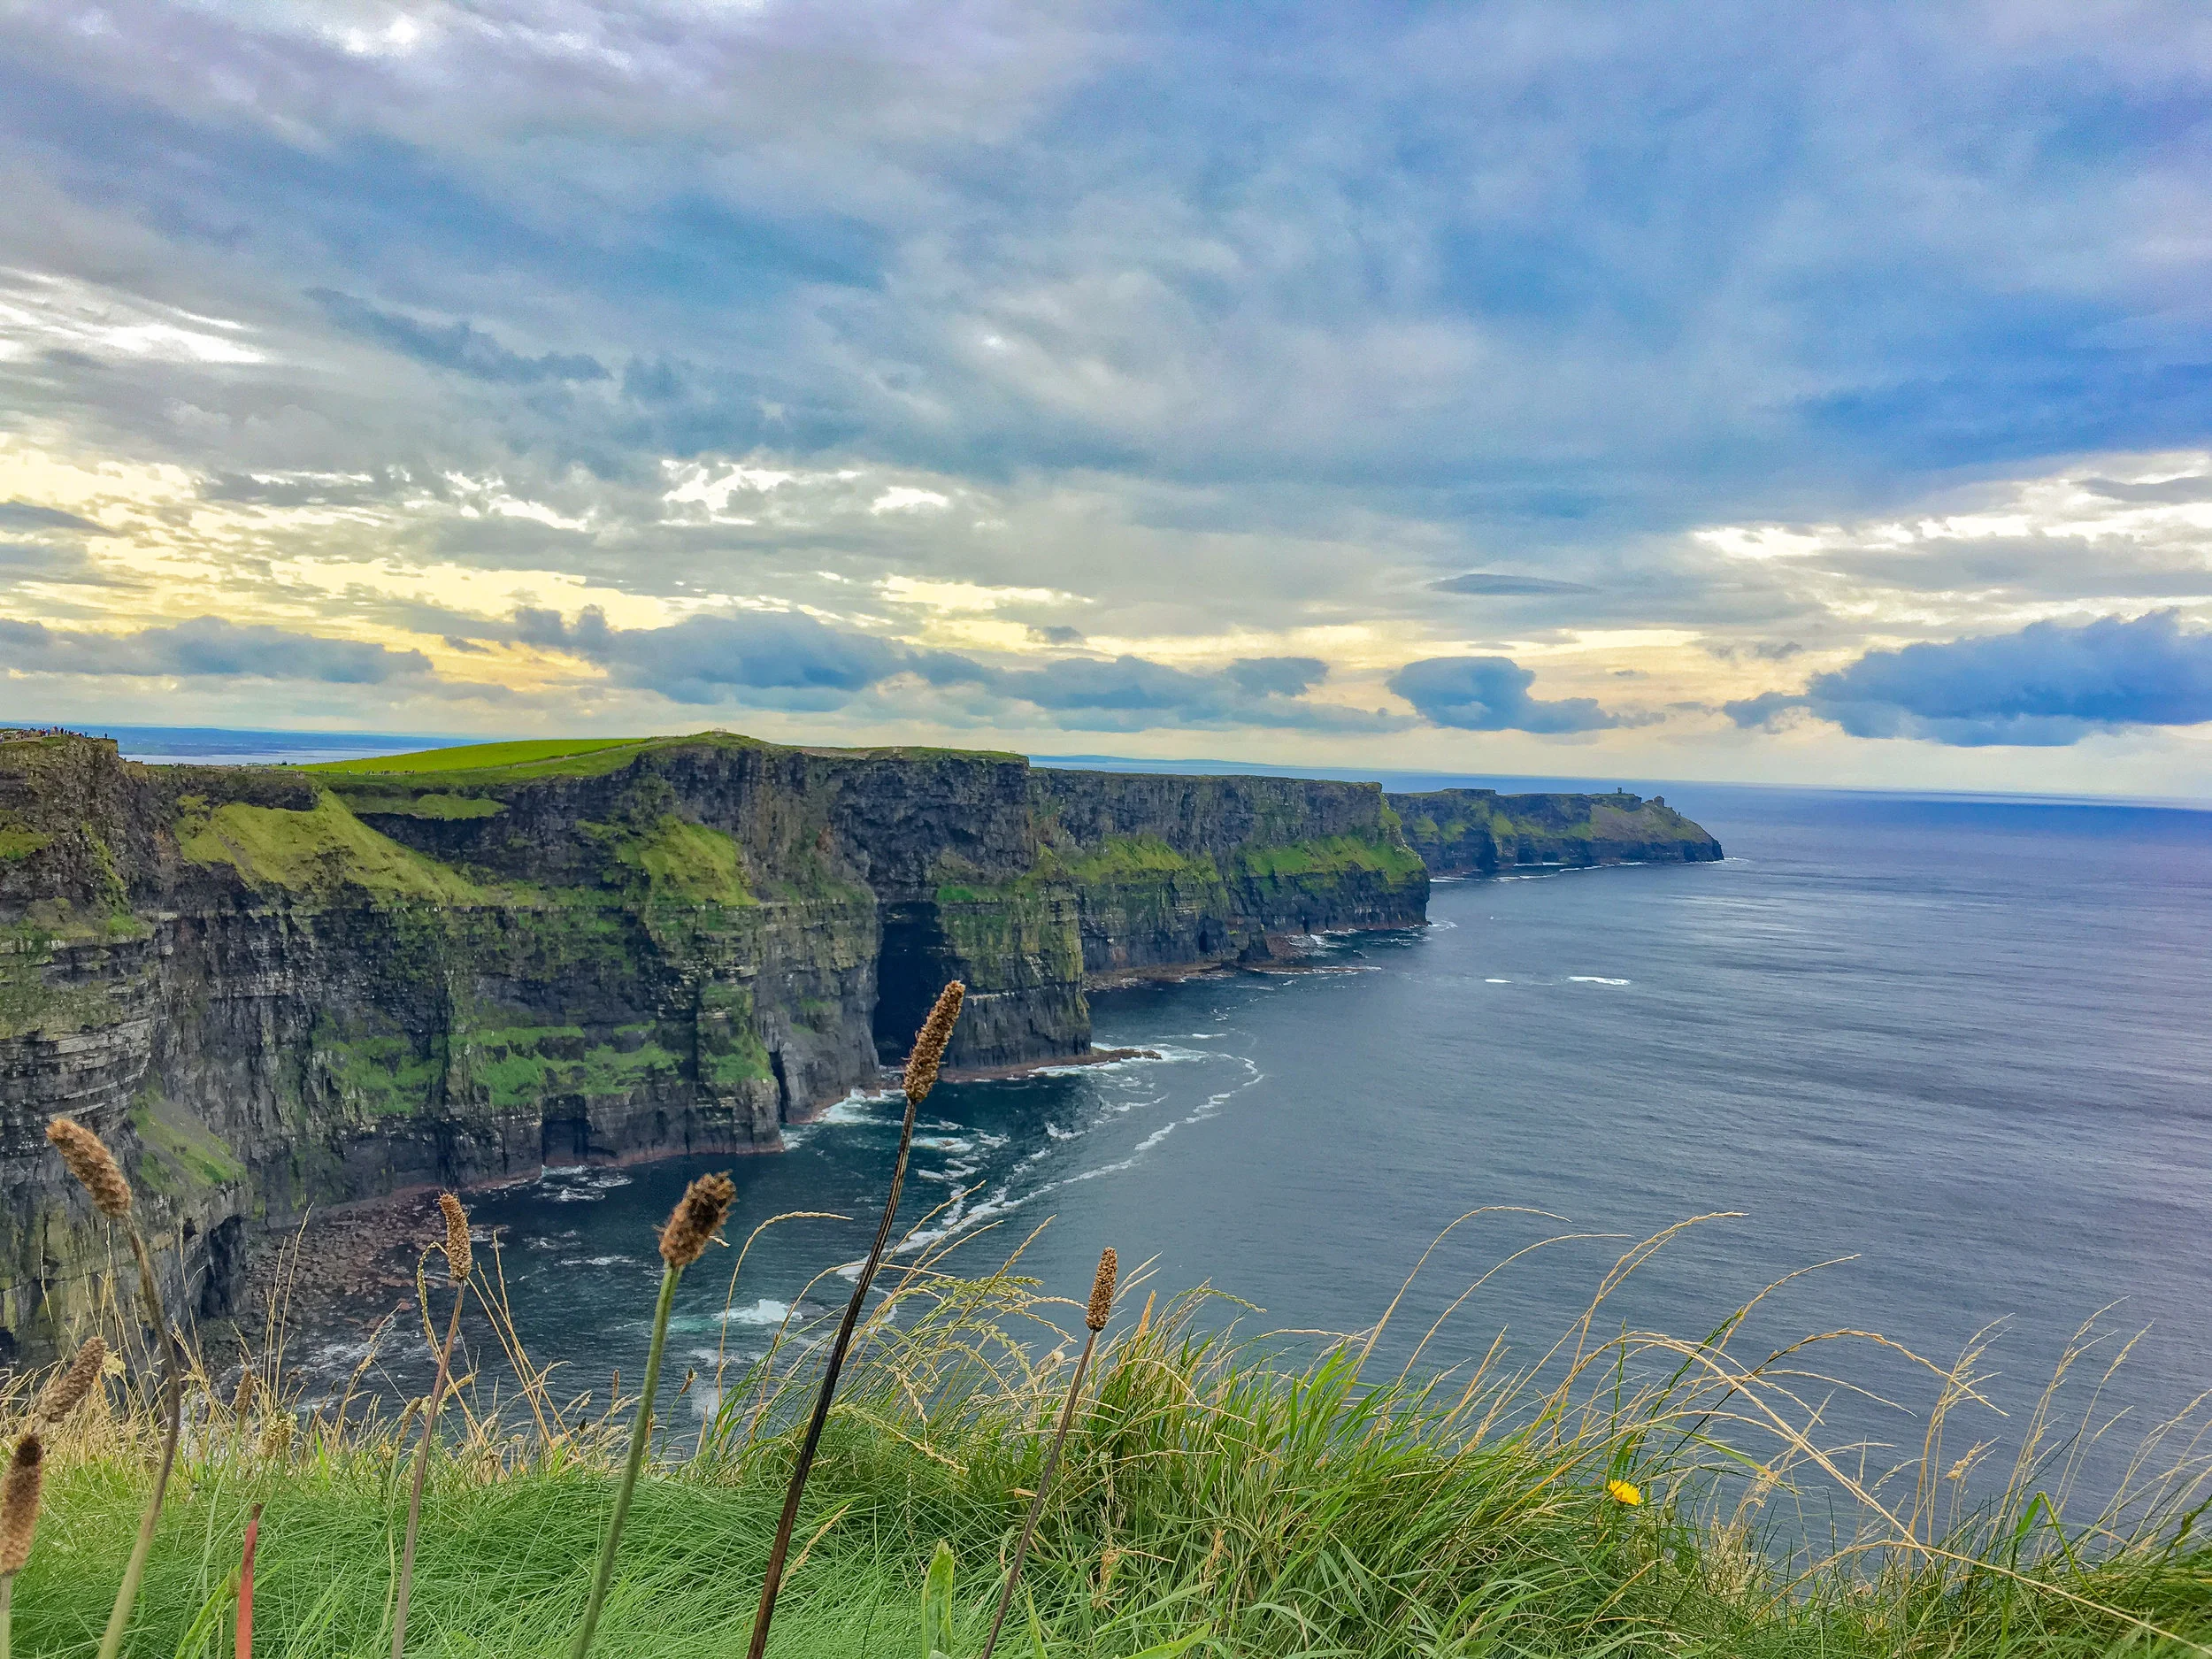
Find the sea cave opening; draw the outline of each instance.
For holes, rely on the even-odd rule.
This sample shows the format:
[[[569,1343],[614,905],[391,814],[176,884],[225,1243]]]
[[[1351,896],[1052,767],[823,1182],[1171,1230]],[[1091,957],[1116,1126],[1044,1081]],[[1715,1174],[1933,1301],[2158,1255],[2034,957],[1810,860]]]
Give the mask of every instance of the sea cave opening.
[[[947,980],[960,976],[933,902],[885,904],[880,912],[880,942],[877,965],[877,994],[872,1029],[879,1059],[885,1064],[897,1064],[908,1056],[914,1038]]]

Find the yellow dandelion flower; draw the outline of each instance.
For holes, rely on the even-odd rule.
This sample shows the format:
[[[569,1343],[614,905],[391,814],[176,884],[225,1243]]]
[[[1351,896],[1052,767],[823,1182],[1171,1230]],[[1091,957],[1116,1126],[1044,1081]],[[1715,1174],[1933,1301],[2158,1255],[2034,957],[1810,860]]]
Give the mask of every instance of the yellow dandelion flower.
[[[1613,1479],[1605,1482],[1605,1489],[1614,1499],[1624,1505],[1632,1507],[1641,1505],[1644,1497],[1637,1486],[1624,1479]]]

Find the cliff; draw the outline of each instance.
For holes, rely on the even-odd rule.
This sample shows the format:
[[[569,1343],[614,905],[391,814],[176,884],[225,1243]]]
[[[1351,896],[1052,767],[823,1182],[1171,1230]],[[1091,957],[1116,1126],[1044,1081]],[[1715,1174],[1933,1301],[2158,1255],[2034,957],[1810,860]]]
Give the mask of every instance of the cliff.
[[[1525,867],[1585,867],[1606,864],[1717,861],[1723,856],[1721,846],[1709,833],[1655,797],[1647,800],[1625,792],[1598,795],[1548,794],[1503,795],[1489,789],[1449,789],[1416,794],[1390,794],[1386,800],[1401,821],[1405,838],[1433,875],[1489,875]]]
[[[180,1305],[227,1312],[252,1235],[315,1204],[536,1171],[542,1164],[777,1147],[781,1126],[879,1077],[947,978],[972,988],[949,1064],[978,1069],[1081,1055],[1090,1045],[1087,985],[1117,975],[1267,957],[1284,933],[1419,924],[1428,878],[1376,786],[1260,778],[1187,779],[1033,770],[1020,757],[941,751],[795,749],[714,733],[684,740],[489,745],[312,769],[149,767],[120,760],[112,743],[59,733],[0,741],[0,1351],[49,1348],[85,1308],[117,1248],[43,1145],[44,1122],[65,1110],[98,1129],[126,1161]]]
[[[227,1313],[254,1234],[320,1205],[433,1182],[457,1185],[576,1162],[777,1148],[782,1126],[879,1079],[949,978],[971,987],[948,1065],[976,1071],[1079,1056],[1090,1048],[1088,988],[1134,975],[1271,958],[1291,934],[1420,925],[1430,875],[1525,864],[1718,856],[1717,844],[1656,800],[1458,792],[1385,797],[1377,785],[1263,777],[1194,778],[1033,769],[1021,757],[945,750],[806,750],[712,732],[681,739],[490,744],[311,768],[150,767],[121,760],[112,742],[64,733],[0,733],[0,1356],[50,1347],[86,1307],[117,1248],[44,1146],[44,1123],[65,1111],[96,1127],[127,1161],[180,1305]]]

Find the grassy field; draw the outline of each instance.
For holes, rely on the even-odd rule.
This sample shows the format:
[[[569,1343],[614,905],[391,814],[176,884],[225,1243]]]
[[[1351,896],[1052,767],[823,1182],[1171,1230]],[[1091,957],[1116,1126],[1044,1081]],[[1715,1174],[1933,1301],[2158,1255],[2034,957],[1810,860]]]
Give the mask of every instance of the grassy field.
[[[303,771],[344,774],[415,774],[501,769],[573,758],[612,749],[635,749],[657,739],[594,740],[579,738],[518,741],[465,745],[343,761],[316,763],[299,769]]]
[[[2207,1482],[2192,1420],[2153,1438],[2126,1491],[2093,1514],[2070,1514],[2065,1470],[2082,1430],[2061,1389],[2013,1428],[2021,1458],[1970,1502],[1946,1427],[1974,1394],[1977,1356],[1925,1373],[1930,1404],[1918,1457],[1877,1482],[1822,1441],[1812,1399],[1827,1338],[1777,1357],[1737,1356],[1731,1326],[1701,1341],[1643,1332],[1602,1336],[1602,1299],[1649,1249],[1640,1246],[1548,1357],[1423,1377],[1380,1364],[1366,1336],[1291,1349],[1226,1333],[1233,1302],[1128,1291],[1084,1396],[1002,1653],[1033,1659],[1029,1599],[1049,1659],[1118,1659],[1173,1635],[1208,1631],[1197,1653],[1291,1656],[1886,1655],[2175,1655],[2212,1652],[2212,1554],[2193,1541]],[[1077,1307],[1044,1298],[1018,1267],[969,1279],[926,1251],[895,1259],[830,1422],[769,1652],[791,1657],[918,1654],[920,1574],[940,1538],[956,1553],[959,1659],[976,1654],[1072,1359]],[[403,1423],[365,1414],[358,1401],[307,1416],[265,1390],[235,1416],[231,1376],[204,1376],[129,1649],[139,1655],[227,1656],[230,1587],[247,1509],[265,1502],[257,1577],[259,1655],[384,1654],[398,1532],[406,1502]],[[465,1328],[480,1366],[430,1478],[409,1652],[487,1659],[563,1654],[583,1601],[623,1432],[624,1402],[571,1398],[531,1364],[498,1297],[496,1257],[478,1263]],[[741,1654],[816,1349],[795,1329],[758,1364],[668,1381],[654,1464],[632,1517],[596,1654],[695,1658]],[[70,1421],[51,1446],[47,1519],[15,1596],[17,1653],[91,1655],[135,1521],[156,1429],[119,1383]],[[1844,1534],[1811,1550],[1797,1516],[1839,1503]],[[28,1379],[2,1405],[19,1414]]]

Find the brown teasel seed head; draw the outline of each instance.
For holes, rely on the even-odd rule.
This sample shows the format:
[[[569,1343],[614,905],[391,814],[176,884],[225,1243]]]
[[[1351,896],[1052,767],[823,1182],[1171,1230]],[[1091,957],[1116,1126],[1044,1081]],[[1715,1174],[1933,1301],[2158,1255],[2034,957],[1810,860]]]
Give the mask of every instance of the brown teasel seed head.
[[[917,1105],[930,1094],[937,1077],[964,1000],[965,985],[956,979],[944,986],[918,1035],[903,1073],[902,1088],[909,1102]]]
[[[1086,1316],[1087,1327],[1094,1333],[1102,1331],[1107,1323],[1115,1293],[1118,1272],[1118,1258],[1114,1249],[1109,1246],[1102,1254]]]
[[[726,1174],[709,1174],[694,1180],[679,1202],[661,1233],[659,1249],[665,1263],[680,1271],[695,1263],[723,1224],[734,1199],[734,1186]]]
[[[58,1117],[50,1121],[45,1133],[73,1175],[89,1193],[96,1208],[114,1220],[127,1219],[132,1208],[132,1189],[111,1154],[96,1134],[67,1117]]]
[[[36,1433],[26,1433],[18,1443],[0,1491],[0,1575],[12,1575],[23,1570],[31,1553],[38,1515],[42,1474],[43,1447]]]
[[[107,1354],[105,1340],[96,1335],[87,1340],[66,1369],[55,1377],[42,1394],[34,1409],[34,1420],[55,1425],[62,1422],[85,1400],[100,1379]]]
[[[469,1276],[472,1257],[468,1216],[455,1194],[442,1191],[438,1202],[443,1214],[446,1230],[444,1251],[448,1258],[450,1280],[457,1285],[464,1283]]]

